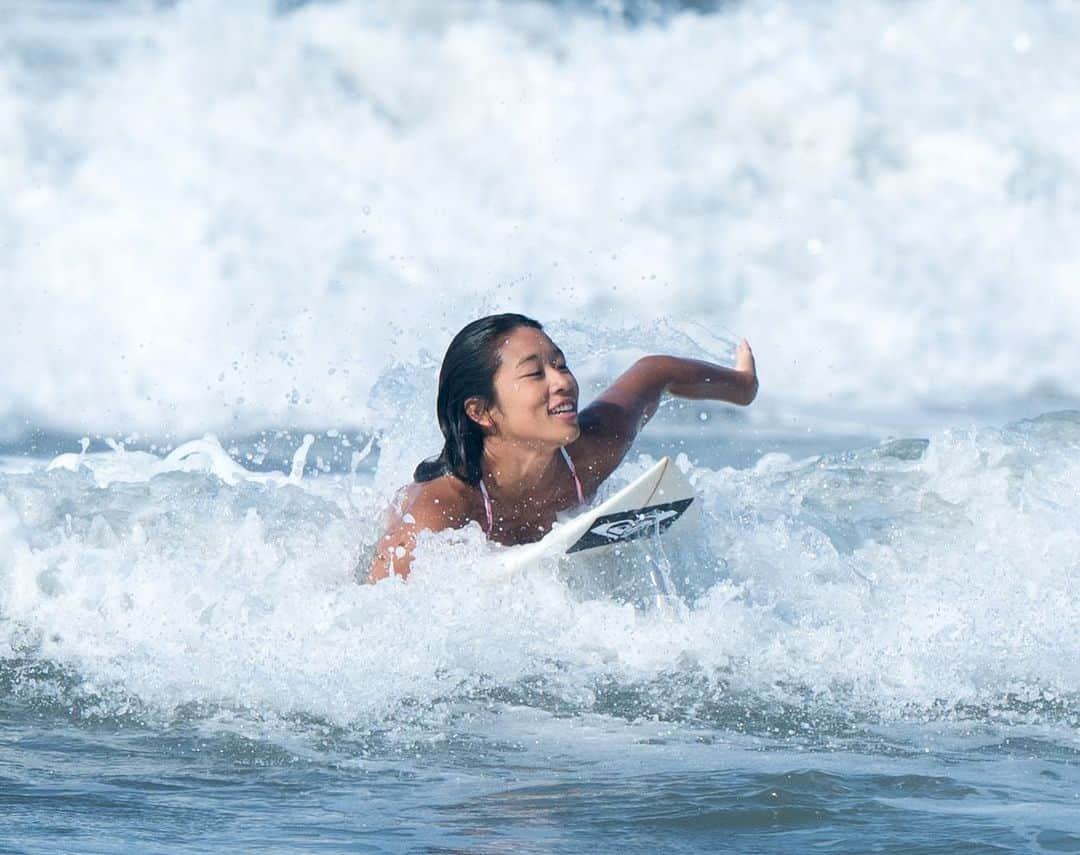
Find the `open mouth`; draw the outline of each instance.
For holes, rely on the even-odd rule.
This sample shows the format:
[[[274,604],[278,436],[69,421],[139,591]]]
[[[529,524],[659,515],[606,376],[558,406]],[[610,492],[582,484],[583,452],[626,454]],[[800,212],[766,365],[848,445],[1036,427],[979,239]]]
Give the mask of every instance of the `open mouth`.
[[[577,413],[576,404],[572,402],[566,402],[548,410],[549,414],[565,420],[571,420],[576,417]]]

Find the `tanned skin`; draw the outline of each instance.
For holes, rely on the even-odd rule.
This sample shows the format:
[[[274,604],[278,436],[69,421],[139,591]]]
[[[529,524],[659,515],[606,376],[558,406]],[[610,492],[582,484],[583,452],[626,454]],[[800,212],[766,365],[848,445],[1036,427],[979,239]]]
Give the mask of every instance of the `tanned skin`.
[[[481,475],[490,495],[494,517],[489,539],[508,546],[536,541],[550,530],[558,513],[578,505],[576,487],[559,450],[565,446],[574,463],[587,499],[621,462],[641,428],[653,417],[664,394],[690,399],[722,401],[746,407],[756,398],[758,386],[754,356],[745,339],[738,345],[735,369],[701,361],[661,355],[642,357],[585,409],[577,414],[578,385],[561,352],[541,330],[521,326],[507,335],[499,347],[499,367],[494,378],[495,401],[469,398],[465,412],[486,431]],[[407,578],[417,537],[420,531],[460,528],[474,521],[486,528],[486,513],[479,489],[449,474],[427,482],[410,484],[399,493],[384,535],[380,540],[366,581],[375,582],[393,573]]]

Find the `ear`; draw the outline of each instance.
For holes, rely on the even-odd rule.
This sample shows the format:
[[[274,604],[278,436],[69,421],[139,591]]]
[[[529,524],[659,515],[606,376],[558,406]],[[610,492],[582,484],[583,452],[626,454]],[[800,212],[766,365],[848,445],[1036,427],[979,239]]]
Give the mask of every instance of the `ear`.
[[[476,423],[487,430],[494,429],[494,421],[490,415],[488,403],[484,398],[478,397],[471,397],[466,400],[464,404],[464,409],[467,416]]]

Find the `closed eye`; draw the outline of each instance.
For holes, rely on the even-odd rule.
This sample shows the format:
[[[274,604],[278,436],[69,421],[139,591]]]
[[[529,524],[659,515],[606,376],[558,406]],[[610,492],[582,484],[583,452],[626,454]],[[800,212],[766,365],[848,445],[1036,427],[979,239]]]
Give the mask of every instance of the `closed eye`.
[[[536,371],[521,375],[522,379],[527,378],[543,378],[545,369],[541,368]],[[557,371],[565,373],[570,373],[569,366],[565,363],[550,363]]]

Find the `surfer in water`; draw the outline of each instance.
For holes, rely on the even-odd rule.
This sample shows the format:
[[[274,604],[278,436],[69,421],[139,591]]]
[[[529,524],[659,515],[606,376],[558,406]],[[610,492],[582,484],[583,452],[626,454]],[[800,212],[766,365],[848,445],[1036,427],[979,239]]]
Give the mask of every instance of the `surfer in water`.
[[[417,465],[412,483],[399,493],[385,535],[379,540],[367,581],[375,582],[393,573],[407,577],[417,536],[423,530],[437,531],[478,522],[490,539],[507,546],[537,541],[551,529],[558,513],[584,503],[621,462],[638,432],[654,414],[664,393],[688,399],[717,400],[745,406],[753,401],[759,388],[753,354],[745,339],[738,345],[735,369],[696,360],[660,355],[642,357],[579,414],[578,384],[562,352],[536,321],[519,314],[498,314],[472,321],[455,336],[448,348],[438,377],[437,414],[445,442],[442,453]]]

